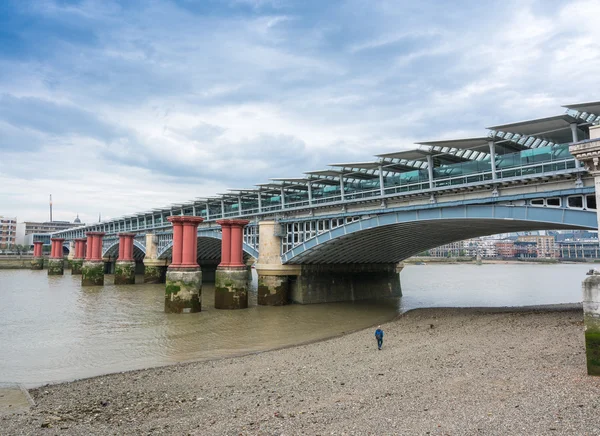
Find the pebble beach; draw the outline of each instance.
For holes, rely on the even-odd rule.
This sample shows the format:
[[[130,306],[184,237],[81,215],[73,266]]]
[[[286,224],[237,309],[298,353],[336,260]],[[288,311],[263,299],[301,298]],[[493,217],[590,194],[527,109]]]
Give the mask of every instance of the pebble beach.
[[[160,435],[470,435],[595,435],[600,434],[600,378],[588,376],[586,370],[582,312],[580,308],[505,310],[475,309],[422,309],[411,311],[382,326],[385,332],[383,349],[378,352],[373,329],[363,330],[323,341],[234,358],[190,363],[108,375],[29,390],[36,404],[29,411],[0,417],[0,435],[91,435],[155,434]]]

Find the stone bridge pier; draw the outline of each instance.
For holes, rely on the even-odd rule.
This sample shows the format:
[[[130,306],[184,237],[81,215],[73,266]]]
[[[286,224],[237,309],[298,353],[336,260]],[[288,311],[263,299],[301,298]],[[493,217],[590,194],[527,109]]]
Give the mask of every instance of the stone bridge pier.
[[[64,265],[63,246],[64,238],[51,238],[51,251],[49,260],[48,265],[48,275],[64,275]]]
[[[102,241],[105,234],[104,232],[87,232],[87,255],[82,267],[82,286],[92,286],[96,285],[100,286],[104,284],[104,263],[102,257]]]
[[[167,269],[166,278],[165,301],[165,313],[192,313],[201,311],[201,299],[202,277],[201,269],[197,262],[197,228],[204,218],[193,216],[171,216],[167,218],[173,225],[173,235],[172,262]]]
[[[158,237],[153,233],[146,233],[146,252],[143,260],[144,268],[144,283],[156,284],[159,283],[165,283],[166,277],[167,263],[167,259],[158,259]]]
[[[291,302],[305,304],[350,301],[379,298],[398,297],[402,296],[399,273],[403,267],[399,263],[347,264],[283,265],[281,261],[280,248],[280,239],[277,235],[276,228],[277,224],[273,221],[264,221],[259,223],[259,257],[256,267],[258,274],[258,304],[267,305],[279,305]]]
[[[249,268],[243,263],[243,228],[250,222],[247,220],[231,220],[227,219],[216,221],[221,226],[222,230],[221,262],[217,268],[215,280],[215,308],[220,309],[242,309],[248,307],[248,297],[249,277],[248,272]]]
[[[136,233],[119,233],[119,251],[116,263],[114,277],[114,284],[118,285],[123,284],[135,284],[135,261],[133,258],[133,241]]]
[[[43,242],[41,241],[36,241],[38,242],[34,242],[34,249],[33,258],[31,262],[31,269],[36,270],[42,270],[44,261],[43,256]]]
[[[283,265],[281,262],[280,250],[281,242],[275,231],[278,225],[275,221],[263,221],[259,223],[259,256],[255,266],[258,276],[258,291],[257,301],[259,305],[284,305],[290,303],[290,286],[294,277],[300,275],[301,269],[299,265]]]
[[[79,238],[74,240],[75,244],[73,257],[71,261],[71,275],[77,275],[82,274],[82,269],[85,257],[87,238]]]

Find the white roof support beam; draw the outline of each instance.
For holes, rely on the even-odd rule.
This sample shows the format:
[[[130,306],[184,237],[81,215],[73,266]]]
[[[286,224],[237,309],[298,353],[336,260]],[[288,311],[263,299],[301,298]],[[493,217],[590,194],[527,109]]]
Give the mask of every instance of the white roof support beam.
[[[433,166],[434,168],[433,156],[430,154],[427,155],[428,173],[429,185],[430,189],[434,189],[434,181]]]
[[[379,173],[379,178],[380,196],[383,197],[384,197],[385,193],[384,182],[383,170],[383,166],[381,165],[380,164],[378,169]]]
[[[492,180],[496,180],[497,179],[496,166],[496,158],[495,145],[494,141],[489,141],[488,143],[489,149],[491,166],[492,174]]]

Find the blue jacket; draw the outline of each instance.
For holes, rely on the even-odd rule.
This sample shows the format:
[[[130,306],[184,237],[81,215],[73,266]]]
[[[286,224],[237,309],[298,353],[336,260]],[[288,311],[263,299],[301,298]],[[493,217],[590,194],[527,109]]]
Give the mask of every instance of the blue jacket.
[[[383,339],[384,334],[383,330],[379,329],[378,328],[375,332],[375,337],[378,339]]]

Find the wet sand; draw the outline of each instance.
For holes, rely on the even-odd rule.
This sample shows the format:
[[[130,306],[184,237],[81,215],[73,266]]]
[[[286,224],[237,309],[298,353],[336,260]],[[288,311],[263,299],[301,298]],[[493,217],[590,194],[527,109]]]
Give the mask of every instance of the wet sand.
[[[488,309],[427,309],[411,311],[383,326],[385,333],[383,350],[378,352],[372,328],[325,341],[235,358],[185,364],[110,375],[44,387],[30,391],[37,405],[28,412],[0,417],[0,434],[111,434],[227,435],[366,434],[444,434],[519,435],[600,434],[600,378],[586,376],[582,308],[564,309],[493,312]]]

